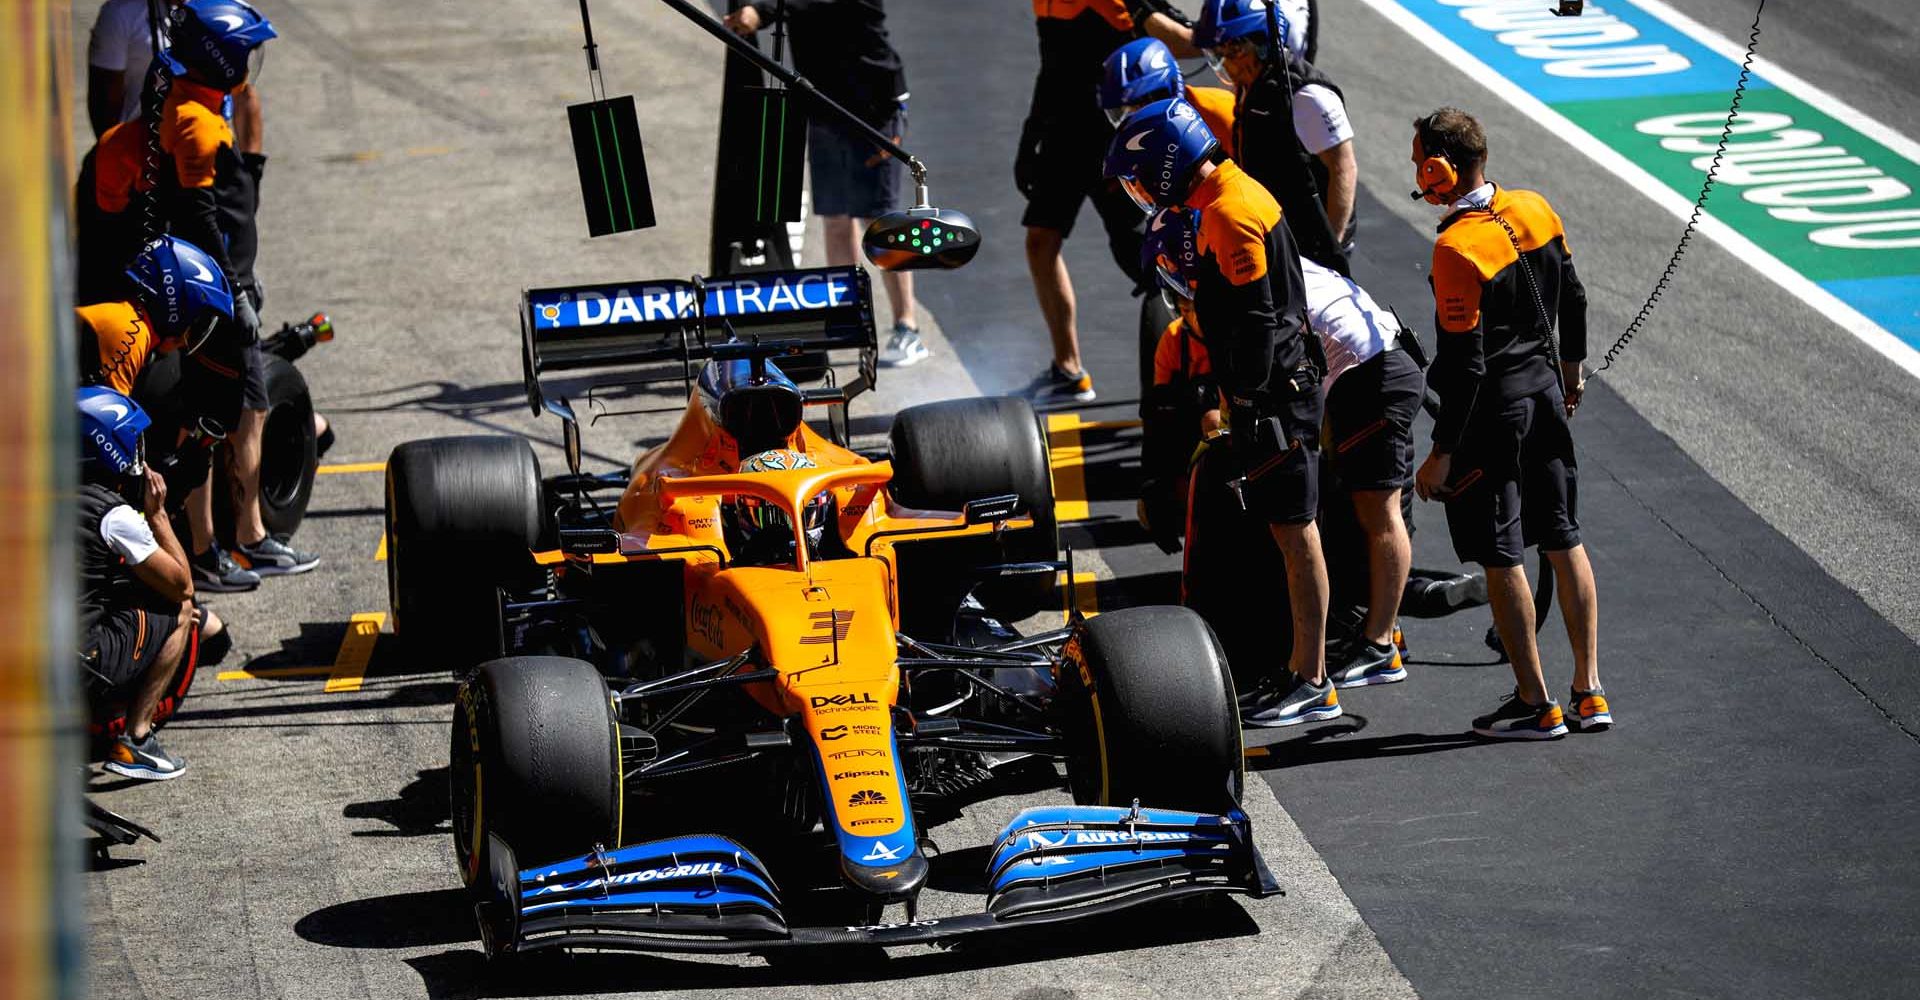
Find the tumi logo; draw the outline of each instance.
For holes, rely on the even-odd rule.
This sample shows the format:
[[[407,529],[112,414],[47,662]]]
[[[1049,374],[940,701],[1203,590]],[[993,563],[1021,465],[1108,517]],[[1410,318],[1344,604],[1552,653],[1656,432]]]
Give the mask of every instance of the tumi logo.
[[[868,748],[855,748],[851,749],[831,752],[825,756],[836,760],[849,758],[880,757],[884,758],[887,754],[884,750]],[[832,728],[844,730],[845,726]]]

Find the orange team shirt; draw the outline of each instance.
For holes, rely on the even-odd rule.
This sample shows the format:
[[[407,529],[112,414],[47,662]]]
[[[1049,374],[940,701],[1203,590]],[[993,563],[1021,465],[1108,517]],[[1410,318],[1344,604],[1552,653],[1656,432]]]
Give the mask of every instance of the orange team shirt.
[[[1134,24],[1125,4],[1119,0],[1031,0],[1036,18],[1045,19],[1071,20],[1090,8],[1118,31],[1132,31]]]
[[[1154,358],[1154,385],[1169,385],[1177,380],[1198,378],[1211,373],[1211,365],[1204,342],[1195,332],[1190,330],[1183,318],[1175,318],[1162,333],[1157,343]],[[1184,339],[1185,364],[1181,363]]]
[[[1186,204],[1200,211],[1200,225],[1195,246],[1201,256],[1212,255],[1223,277],[1232,285],[1246,285],[1268,274],[1267,245],[1269,235],[1281,224],[1281,209],[1271,193],[1229,159],[1220,165],[1194,189]]]
[[[226,92],[184,79],[174,79],[161,117],[160,142],[163,151],[173,159],[181,188],[211,188],[215,183],[220,148],[234,145],[233,130],[220,111]],[[125,212],[140,182],[145,164],[147,133],[143,123],[137,119],[111,127],[100,139],[95,164],[95,198],[100,210],[112,214]]]
[[[137,378],[154,353],[157,340],[145,319],[131,303],[122,301],[100,303],[76,308],[75,312],[83,325],[90,330],[97,345],[100,383],[124,395],[131,395]]]
[[[1186,89],[1186,99],[1195,108],[1218,142],[1223,153],[1229,157],[1236,155],[1233,145],[1235,110],[1235,95],[1231,92],[1219,87],[1199,87],[1188,85]]]

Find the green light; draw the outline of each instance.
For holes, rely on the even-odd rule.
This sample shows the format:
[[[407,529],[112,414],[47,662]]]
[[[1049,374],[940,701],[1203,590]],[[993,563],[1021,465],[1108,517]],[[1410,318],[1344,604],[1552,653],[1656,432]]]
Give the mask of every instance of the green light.
[[[922,253],[925,254],[930,252],[930,248],[922,247]]]
[[[940,247],[942,245],[942,241],[937,238],[931,241],[931,245],[936,248]]]
[[[932,234],[936,235],[940,235],[942,231],[940,227],[936,225],[931,228]]]
[[[918,239],[914,239],[911,244],[916,247],[920,247],[922,245],[922,241]]]

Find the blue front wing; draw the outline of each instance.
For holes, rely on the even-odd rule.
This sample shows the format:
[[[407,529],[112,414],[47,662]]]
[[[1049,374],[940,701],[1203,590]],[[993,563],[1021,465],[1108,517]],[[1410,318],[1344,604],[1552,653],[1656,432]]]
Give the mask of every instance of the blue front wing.
[[[562,946],[689,952],[754,952],[785,946],[853,943],[900,945],[1079,918],[1158,900],[1218,891],[1263,896],[1279,891],[1253,845],[1249,820],[1237,807],[1223,816],[1154,809],[1061,806],[1024,809],[999,832],[988,866],[984,912],[882,925],[826,927],[787,925],[776,883],[764,864],[744,846],[722,836],[696,835],[631,845],[532,869],[515,869],[510,847],[496,837],[489,840],[493,867],[490,890],[477,908],[488,954]]]

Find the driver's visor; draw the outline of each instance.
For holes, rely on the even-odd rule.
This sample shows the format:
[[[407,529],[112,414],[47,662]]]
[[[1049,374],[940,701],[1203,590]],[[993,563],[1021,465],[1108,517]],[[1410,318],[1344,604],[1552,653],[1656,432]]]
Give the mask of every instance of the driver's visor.
[[[1144,212],[1152,212],[1158,207],[1145,185],[1132,175],[1125,175],[1118,179],[1122,189],[1137,206]]]

